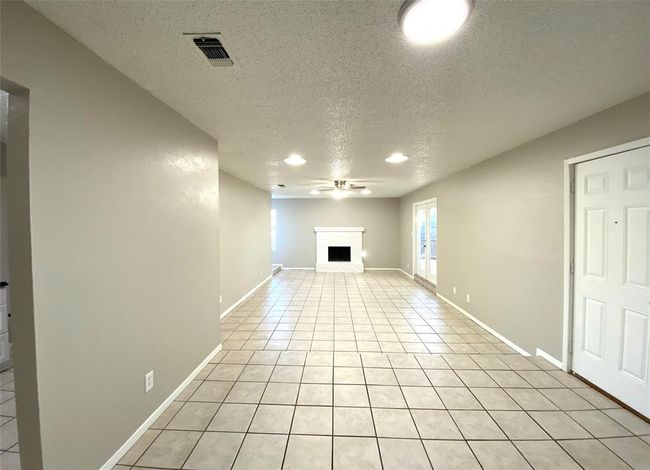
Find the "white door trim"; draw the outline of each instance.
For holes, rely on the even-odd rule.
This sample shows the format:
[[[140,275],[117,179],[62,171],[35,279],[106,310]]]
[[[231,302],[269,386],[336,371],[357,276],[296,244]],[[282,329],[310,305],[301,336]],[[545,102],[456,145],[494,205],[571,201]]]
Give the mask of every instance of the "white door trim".
[[[619,145],[564,160],[564,186],[563,190],[564,220],[563,253],[564,264],[563,269],[563,314],[562,369],[568,372],[572,370],[573,312],[573,296],[574,290],[573,281],[572,266],[574,259],[574,238],[575,234],[574,219],[574,212],[575,202],[572,188],[574,184],[575,166],[580,163],[614,155],[643,147],[650,146],[650,137],[647,137]]]
[[[419,205],[435,202],[437,208],[437,197],[433,197],[428,199],[420,201],[414,202],[412,205],[412,209],[411,240],[412,248],[411,271],[411,277],[414,278],[417,271],[416,264],[417,266],[417,244],[415,243],[416,229],[416,206]]]

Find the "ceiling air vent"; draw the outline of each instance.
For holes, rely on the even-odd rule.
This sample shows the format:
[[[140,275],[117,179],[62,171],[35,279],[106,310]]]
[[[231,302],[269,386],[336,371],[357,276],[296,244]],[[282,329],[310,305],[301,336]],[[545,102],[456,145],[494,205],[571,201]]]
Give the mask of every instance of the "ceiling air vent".
[[[228,53],[221,43],[219,39],[212,37],[206,37],[202,36],[193,38],[195,44],[207,58],[211,65],[216,66],[232,66],[233,62]]]

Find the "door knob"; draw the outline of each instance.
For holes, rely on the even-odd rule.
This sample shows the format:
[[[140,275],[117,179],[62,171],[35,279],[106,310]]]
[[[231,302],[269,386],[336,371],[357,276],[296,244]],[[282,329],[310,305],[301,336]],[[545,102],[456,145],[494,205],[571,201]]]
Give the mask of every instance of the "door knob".
[[[9,284],[8,282],[4,281],[0,281],[0,288],[4,288],[8,286]]]

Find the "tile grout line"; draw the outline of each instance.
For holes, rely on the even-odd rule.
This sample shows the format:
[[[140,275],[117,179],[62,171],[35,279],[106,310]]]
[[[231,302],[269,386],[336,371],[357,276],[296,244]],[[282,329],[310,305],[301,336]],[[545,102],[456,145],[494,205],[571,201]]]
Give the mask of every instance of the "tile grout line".
[[[571,392],[591,405],[593,410],[602,412],[611,408],[600,408],[585,398],[569,385],[561,383],[562,387],[546,387],[538,388],[529,383],[521,372],[529,369],[519,369],[505,361],[505,357],[519,357],[508,351],[493,352],[488,348],[475,347],[475,352],[466,349],[460,354],[450,346],[451,352],[445,353],[432,353],[420,335],[423,326],[433,330],[436,334],[432,321],[438,322],[433,318],[439,318],[443,325],[451,320],[451,326],[445,326],[446,329],[451,328],[452,333],[464,342],[460,343],[446,343],[444,338],[440,344],[449,345],[458,344],[477,345],[498,345],[498,341],[489,341],[489,335],[480,334],[480,329],[473,329],[465,322],[455,319],[453,310],[442,308],[438,310],[433,307],[434,303],[422,304],[420,298],[416,299],[417,303],[410,302],[404,297],[405,289],[402,282],[395,282],[389,279],[385,283],[383,277],[373,276],[371,283],[364,279],[362,285],[356,276],[334,276],[334,282],[326,279],[319,279],[317,283],[315,276],[302,276],[299,285],[285,285],[278,293],[277,286],[271,289],[275,299],[272,304],[268,305],[269,290],[265,290],[266,300],[261,297],[249,300],[256,305],[249,305],[250,309],[241,309],[239,318],[235,321],[221,323],[230,324],[235,329],[227,329],[230,338],[236,331],[247,332],[247,338],[251,338],[259,331],[268,331],[257,329],[263,324],[274,324],[271,333],[266,340],[263,349],[252,349],[250,357],[229,391],[238,383],[247,365],[251,365],[251,361],[256,351],[275,351],[274,347],[267,350],[275,332],[281,332],[286,337],[287,331],[291,333],[285,343],[279,343],[284,347],[278,350],[279,355],[273,368],[272,374],[278,365],[279,359],[284,352],[303,352],[305,356],[302,367],[301,377],[298,382],[298,393],[296,397],[289,430],[283,456],[283,463],[285,461],[294,420],[299,396],[302,389],[304,375],[310,353],[318,351],[313,349],[314,336],[319,329],[319,325],[331,325],[332,338],[329,352],[332,356],[331,383],[332,405],[328,407],[332,410],[332,428],[334,424],[333,411],[335,407],[334,398],[334,391],[336,383],[335,373],[338,367],[350,367],[346,364],[336,365],[336,353],[351,354],[356,354],[360,361],[366,393],[372,418],[376,444],[382,467],[381,449],[372,411],[373,408],[381,409],[385,407],[373,407],[370,401],[369,385],[365,369],[375,367],[366,367],[363,358],[363,353],[386,355],[390,368],[380,367],[378,369],[389,369],[396,378],[402,399],[406,400],[402,384],[396,376],[394,362],[390,360],[390,354],[404,354],[413,357],[419,365],[418,369],[424,374],[430,386],[429,388],[437,395],[437,391],[430,377],[426,374],[426,370],[437,370],[435,369],[425,369],[417,355],[427,355],[440,357],[450,367],[446,370],[450,370],[458,377],[457,371],[470,369],[455,369],[449,361],[453,356],[465,356],[477,366],[476,370],[486,373],[492,370],[514,372],[527,386],[505,387],[497,382],[497,387],[470,387],[465,379],[458,379],[464,384],[457,387],[466,389],[481,407],[479,411],[485,413],[506,438],[498,441],[503,442],[510,442],[527,462],[528,460],[514,443],[520,440],[513,440],[504,432],[502,427],[492,416],[490,412],[495,410],[488,410],[473,390],[479,388],[490,388],[501,391],[517,403],[519,409],[511,411],[522,412],[531,419],[546,433],[548,432],[529,414],[535,409],[523,409],[508,391],[513,389],[530,390],[535,390],[556,406],[541,390],[565,390]],[[397,337],[397,341],[387,342],[401,345],[402,351],[397,353],[384,350],[388,345],[393,349],[393,344],[383,344],[377,336],[376,325],[384,325],[389,327],[393,334]],[[359,350],[359,340],[357,335],[370,330],[379,344],[379,352]],[[311,337],[308,349],[292,348],[291,343],[296,332],[308,331],[304,329],[306,325],[310,326]],[[493,357],[498,360],[502,359],[507,369],[497,368],[498,369],[485,368],[473,360],[472,354],[479,358],[483,356]],[[342,345],[340,350],[337,344],[337,324],[343,328],[339,333],[349,333],[343,335],[343,341],[350,341],[346,338],[352,333],[356,351],[346,350],[347,346]],[[265,383],[261,398],[257,401],[257,407],[242,441],[242,445],[250,430],[254,417],[261,404],[265,392],[269,383],[273,383],[270,376],[266,381],[247,380],[242,382],[250,382]],[[310,293],[315,287],[319,290],[319,301],[314,311],[310,299]],[[609,448],[601,441],[606,438],[595,438],[589,430],[584,429],[589,436],[578,440],[593,441],[600,443],[604,448]],[[411,408],[407,401],[406,406],[421,443],[425,441],[422,437],[413,417],[412,410],[419,408]],[[337,310],[337,293],[346,299],[347,308],[343,311]],[[626,426],[607,415],[612,420],[623,429],[631,433],[631,436],[641,442],[646,442],[638,437],[646,434],[638,434],[629,431]],[[583,429],[568,413],[574,410],[561,408],[553,411],[559,412]],[[223,351],[227,353],[233,350],[248,351],[245,347],[244,341],[238,340],[239,348],[233,343],[234,348]],[[330,453],[332,461],[332,469],[334,464],[334,429],[331,431],[332,444]],[[321,314],[321,303],[327,299],[327,311],[324,318]],[[425,345],[428,352],[416,352],[418,348],[412,349],[415,344]],[[291,292],[291,298],[289,302],[282,300],[282,292]],[[464,442],[483,441],[491,441],[494,439],[466,439],[462,433]],[[169,421],[170,423],[185,405],[190,402],[188,398]],[[539,441],[559,443],[561,440],[551,439],[539,439]],[[370,295],[374,301],[370,312],[367,302]],[[402,300],[399,304],[392,301],[397,293]],[[474,344],[462,336],[476,336]],[[538,367],[530,370],[541,372],[550,375],[547,369],[540,370]],[[423,315],[424,308],[430,311],[428,321]],[[282,311],[275,311],[274,306],[278,305],[281,301]],[[448,414],[450,410],[444,402],[438,397]],[[209,372],[201,380],[201,385],[208,380]],[[610,449],[611,453],[627,464],[625,460]],[[410,341],[411,337],[405,334],[417,336],[418,341]],[[241,450],[241,445],[233,461],[234,465]],[[392,386],[388,384],[372,384],[377,387]],[[559,446],[571,459],[576,460],[573,456]],[[217,413],[225,402],[226,396],[217,409]],[[260,306],[264,309],[262,315],[258,314]],[[327,319],[326,323],[320,323],[318,319]],[[213,432],[206,429],[202,432],[201,437],[207,432]],[[431,460],[424,449],[430,464]],[[452,416],[452,422],[458,427]],[[360,309],[359,304],[362,304],[364,308]],[[536,410],[544,413],[547,410]],[[309,311],[305,312],[306,307],[309,307]],[[382,323],[376,323],[377,318]],[[167,428],[168,423],[160,433]],[[345,437],[359,437],[357,436],[341,436]],[[469,327],[469,331],[462,330]],[[481,465],[479,460],[475,457],[477,462]],[[392,409],[388,405],[386,409]],[[378,293],[382,297],[377,297]],[[202,403],[197,401],[192,403]],[[295,299],[296,303],[292,304]],[[192,450],[188,456],[192,454]]]

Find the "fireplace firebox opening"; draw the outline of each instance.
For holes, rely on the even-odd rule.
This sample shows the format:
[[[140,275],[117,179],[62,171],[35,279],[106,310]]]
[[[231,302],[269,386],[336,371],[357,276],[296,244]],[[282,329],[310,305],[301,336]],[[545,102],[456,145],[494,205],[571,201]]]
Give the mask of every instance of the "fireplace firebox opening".
[[[328,246],[328,262],[351,262],[351,246]]]

